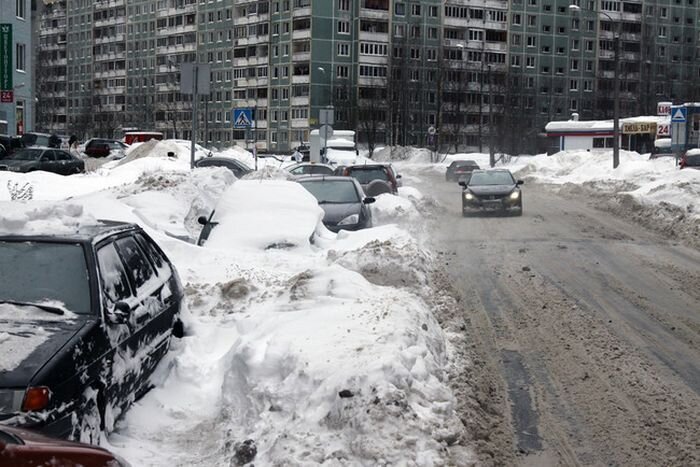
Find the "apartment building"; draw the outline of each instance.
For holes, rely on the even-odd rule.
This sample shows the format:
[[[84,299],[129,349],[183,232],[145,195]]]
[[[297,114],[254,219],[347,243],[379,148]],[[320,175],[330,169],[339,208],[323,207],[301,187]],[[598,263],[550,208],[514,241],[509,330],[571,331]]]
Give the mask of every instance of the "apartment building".
[[[619,39],[622,115],[652,113],[658,100],[700,100],[700,25],[696,0],[650,0],[628,1],[598,0],[179,0],[46,0],[39,34],[41,81],[39,98],[52,117],[39,119],[42,127],[62,132],[109,136],[126,128],[157,129],[171,137],[190,138],[192,97],[179,93],[180,64],[196,60],[211,66],[211,94],[200,98],[198,139],[214,146],[255,144],[260,150],[285,151],[308,139],[309,130],[319,127],[319,109],[332,106],[335,112],[335,127],[356,129],[361,139],[398,144],[425,144],[428,127],[438,127],[441,142],[474,151],[517,134],[519,139],[533,139],[547,121],[568,118],[573,111],[585,118],[611,118],[615,71],[615,44]],[[252,108],[255,125],[248,130],[232,128],[233,108]]]
[[[0,55],[3,61],[2,68],[2,99],[0,103],[0,134],[19,135],[27,131],[33,131],[34,111],[34,88],[31,52],[33,46],[31,24],[31,0],[11,0],[3,3],[3,7],[0,11],[0,23],[3,46]]]

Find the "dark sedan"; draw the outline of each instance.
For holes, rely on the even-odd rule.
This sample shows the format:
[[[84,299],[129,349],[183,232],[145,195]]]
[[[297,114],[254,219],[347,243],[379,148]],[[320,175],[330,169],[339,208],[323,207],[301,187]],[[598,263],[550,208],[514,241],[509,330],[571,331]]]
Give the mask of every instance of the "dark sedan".
[[[196,168],[211,167],[223,167],[229,169],[238,178],[240,178],[254,171],[249,167],[244,163],[233,158],[217,157],[206,157],[196,161],[194,165]]]
[[[27,148],[16,152],[1,160],[0,163],[0,170],[27,173],[25,172],[42,171],[51,172],[62,175],[68,175],[85,172],[85,165],[84,161],[63,150],[48,148]]]
[[[492,170],[476,170],[472,172],[470,180],[458,183],[463,187],[462,198],[462,214],[466,216],[471,212],[482,211],[513,212],[517,215],[522,215],[523,206],[522,201],[522,193],[520,187],[524,182],[520,180],[516,181],[510,171],[505,169],[496,169]]]
[[[476,162],[472,160],[458,160],[452,162],[447,168],[445,177],[447,181],[459,181],[460,179],[468,177],[474,170],[479,170],[480,168]]]
[[[0,423],[39,430],[48,435],[94,443],[103,428],[110,432],[115,420],[141,395],[150,387],[149,378],[168,349],[172,335],[181,335],[182,328],[179,318],[183,292],[177,273],[160,248],[135,224],[102,222],[81,227],[72,233],[49,232],[45,235],[0,235],[0,394]]]
[[[371,197],[365,197],[363,190],[358,181],[352,177],[338,176],[308,176],[296,180],[317,199],[320,206],[324,211],[323,223],[330,230],[336,232],[343,230],[357,230],[372,227],[372,217],[369,205],[376,200]]]

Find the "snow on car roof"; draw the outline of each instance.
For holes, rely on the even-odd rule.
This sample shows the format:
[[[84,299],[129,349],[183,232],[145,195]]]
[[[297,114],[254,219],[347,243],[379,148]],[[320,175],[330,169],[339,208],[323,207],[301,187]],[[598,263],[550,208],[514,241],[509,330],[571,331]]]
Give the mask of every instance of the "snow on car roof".
[[[324,213],[313,196],[298,183],[284,180],[239,180],[224,192],[216,208],[212,222],[219,222],[213,229],[205,245],[209,247],[232,249],[264,250],[276,246],[308,246],[310,238],[321,224]]]

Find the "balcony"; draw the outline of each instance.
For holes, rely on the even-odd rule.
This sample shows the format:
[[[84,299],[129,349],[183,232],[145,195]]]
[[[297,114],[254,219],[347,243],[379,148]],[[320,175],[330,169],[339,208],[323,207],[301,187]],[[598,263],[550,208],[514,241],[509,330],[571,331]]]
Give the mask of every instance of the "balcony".
[[[308,128],[309,124],[308,119],[292,119],[291,122],[291,128],[295,129]]]
[[[94,27],[111,26],[115,25],[124,24],[126,23],[126,17],[124,16],[118,16],[120,17],[116,17],[105,19],[101,19],[94,22]]]
[[[186,5],[180,8],[169,8],[156,11],[156,17],[159,18],[167,18],[167,17],[180,15],[188,13],[195,13],[196,11],[197,3]]]
[[[304,17],[311,16],[312,12],[310,7],[306,7],[302,8],[294,8],[293,13],[293,18]]]
[[[359,31],[359,40],[388,43],[389,41],[389,33],[379,33],[375,32]],[[406,42],[411,43],[416,42],[416,40],[408,38]],[[348,40],[349,38],[352,36],[348,36]]]
[[[388,20],[390,16],[388,10],[380,10],[374,9],[360,8],[359,17],[367,19],[373,19]]]
[[[295,75],[291,77],[291,83],[294,84],[306,84],[310,83],[310,76],[308,75]]]
[[[184,24],[179,26],[160,28],[156,30],[156,37],[164,37],[180,35],[185,33],[196,32],[197,28],[196,24]]]
[[[121,42],[125,41],[125,36],[122,32],[121,34],[117,34],[112,36],[105,36],[98,38],[95,39],[95,44],[102,44],[116,42]]]
[[[196,51],[196,43],[191,43],[189,44],[184,44],[163,46],[155,48],[158,55],[165,55],[177,53],[192,52]]]
[[[119,70],[111,70],[105,71],[95,72],[95,78],[117,78],[126,77],[126,71],[125,69],[121,69]]]
[[[293,106],[308,106],[310,102],[309,97],[310,96],[302,96],[300,97],[292,97],[290,100],[290,104]]]
[[[292,32],[292,40],[301,39],[310,39],[311,37],[311,29],[305,29],[301,30],[297,30]]]

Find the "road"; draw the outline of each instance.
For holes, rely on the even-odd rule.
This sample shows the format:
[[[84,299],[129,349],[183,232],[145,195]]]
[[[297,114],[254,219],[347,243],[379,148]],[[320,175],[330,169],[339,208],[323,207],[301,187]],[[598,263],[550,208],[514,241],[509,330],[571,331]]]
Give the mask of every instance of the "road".
[[[525,184],[523,217],[484,216],[461,218],[460,187],[437,176],[425,180],[417,188],[434,197],[444,209],[431,220],[434,248],[443,260],[463,312],[465,340],[469,345],[474,402],[460,401],[464,407],[476,407],[482,414],[463,416],[466,426],[488,417],[488,426],[471,430],[485,465],[611,465],[615,466],[700,465],[700,252],[679,245],[591,206],[589,200],[560,196],[554,187]]]

